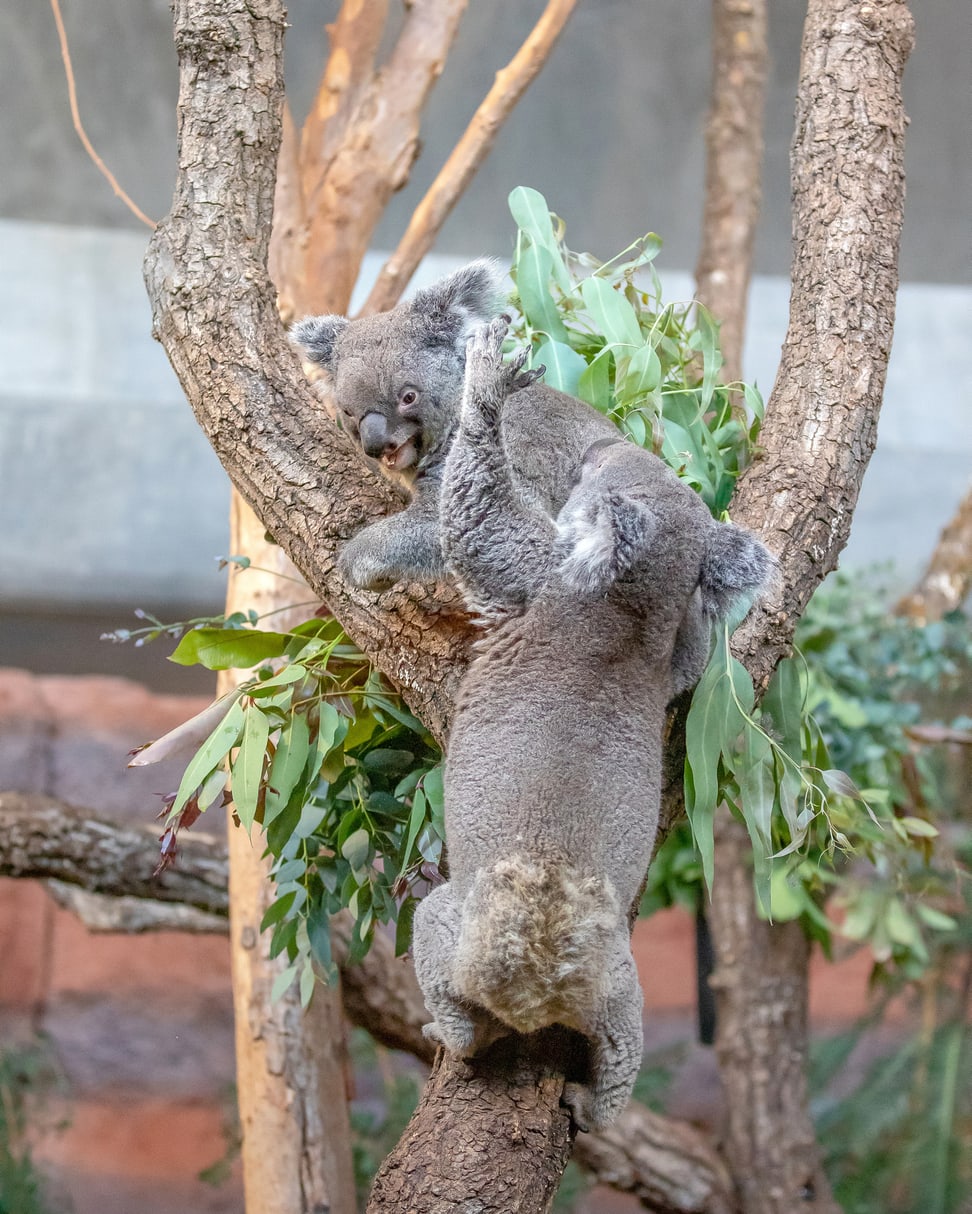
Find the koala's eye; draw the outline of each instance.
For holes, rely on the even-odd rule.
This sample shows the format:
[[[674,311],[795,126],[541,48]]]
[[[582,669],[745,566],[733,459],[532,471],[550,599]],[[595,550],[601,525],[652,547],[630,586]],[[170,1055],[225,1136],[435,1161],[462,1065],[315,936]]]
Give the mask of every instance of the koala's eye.
[[[399,393],[398,402],[399,406],[405,409],[410,408],[417,404],[419,397],[419,393],[417,389],[413,387],[406,387]]]

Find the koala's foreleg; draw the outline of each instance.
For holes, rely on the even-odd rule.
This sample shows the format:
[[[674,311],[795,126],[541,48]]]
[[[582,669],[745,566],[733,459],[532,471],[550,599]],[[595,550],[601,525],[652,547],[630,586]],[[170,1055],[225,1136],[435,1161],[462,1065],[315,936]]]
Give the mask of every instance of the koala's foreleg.
[[[552,567],[554,528],[552,520],[525,501],[512,480],[501,437],[502,408],[508,395],[534,381],[538,375],[521,370],[527,353],[522,350],[509,362],[503,362],[502,347],[509,319],[502,317],[478,328],[467,344],[465,383],[458,431],[446,461],[440,508],[443,547],[448,566],[457,574],[470,601],[480,611],[520,609],[543,587]]]
[[[611,960],[612,969],[607,992],[592,1011],[590,1022],[583,1028],[590,1043],[590,1078],[587,1084],[569,1083],[565,1085],[563,1101],[570,1108],[577,1127],[583,1130],[602,1128],[615,1120],[626,1106],[635,1083],[643,1058],[642,995],[633,959],[626,941]]]
[[[380,520],[362,529],[343,545],[339,559],[339,568],[346,581],[360,588],[377,591],[386,589],[397,582],[410,580],[428,582],[443,576],[445,569],[439,527],[439,481],[419,481],[410,504],[404,511]]]
[[[422,1028],[425,1036],[442,1044],[451,1051],[463,1057],[470,1057],[509,1031],[483,1009],[473,1016],[468,1005],[462,1002],[452,987],[452,977],[461,924],[461,908],[447,882],[431,891],[419,904],[414,916],[412,951],[416,974],[428,1009],[435,1020]]]

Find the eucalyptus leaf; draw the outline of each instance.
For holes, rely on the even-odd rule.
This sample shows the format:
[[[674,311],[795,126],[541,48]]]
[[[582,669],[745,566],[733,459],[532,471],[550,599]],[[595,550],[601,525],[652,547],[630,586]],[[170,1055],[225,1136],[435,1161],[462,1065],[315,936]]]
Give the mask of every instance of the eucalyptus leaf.
[[[185,634],[169,660],[182,665],[198,664],[212,670],[220,670],[237,668],[246,669],[273,658],[282,656],[291,639],[289,635],[260,630],[199,628],[191,630]]]
[[[542,364],[547,368],[544,378],[546,385],[571,395],[577,395],[580,377],[587,369],[587,361],[564,341],[545,337],[531,356],[531,366],[536,367]]]
[[[524,240],[522,245],[517,265],[516,285],[525,318],[533,329],[541,331],[551,338],[567,344],[568,334],[549,288],[550,279],[553,272],[554,259],[547,248],[530,240]]]
[[[243,731],[239,749],[231,767],[231,790],[234,806],[244,828],[249,832],[256,815],[261,788],[269,731],[269,725],[265,714],[252,704],[246,711]]]
[[[550,258],[550,271],[561,290],[566,292],[571,289],[570,277],[562,258],[546,200],[543,195],[534,189],[520,186],[513,189],[508,198],[508,205],[512,216],[522,234],[526,235],[534,245],[545,249]]]
[[[364,868],[369,858],[371,847],[371,841],[368,831],[362,827],[352,833],[344,842],[341,848],[341,854],[348,862],[353,872],[359,872]]]
[[[617,346],[638,348],[642,346],[644,340],[638,319],[631,305],[622,294],[601,278],[586,278],[581,285],[581,292],[584,302],[596,325],[607,342]]]
[[[170,812],[170,817],[176,815],[185,805],[191,795],[221,763],[240,738],[244,723],[243,709],[238,699],[232,701],[225,715],[187,765]]]
[[[293,714],[280,734],[268,776],[265,797],[264,826],[269,825],[280,813],[289,801],[299,781],[306,764],[310,747],[309,732],[306,716],[302,714]]]

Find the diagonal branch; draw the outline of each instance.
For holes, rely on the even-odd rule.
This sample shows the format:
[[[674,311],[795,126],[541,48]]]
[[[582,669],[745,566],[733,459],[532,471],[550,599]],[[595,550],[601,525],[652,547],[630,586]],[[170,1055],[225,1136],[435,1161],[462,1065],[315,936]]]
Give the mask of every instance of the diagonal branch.
[[[306,253],[301,307],[315,311],[344,311],[372,233],[392,194],[404,185],[419,149],[420,118],[432,88],[441,74],[468,0],[412,0],[401,33],[385,65],[377,73],[371,70],[375,49],[374,32],[360,29],[364,22],[382,28],[368,4],[344,5],[332,33],[332,49],[319,99],[310,117],[304,140],[306,223],[304,238]]]
[[[913,43],[913,22],[905,2],[860,5],[859,0],[810,0],[804,35],[791,166],[794,235],[789,326],[760,438],[762,454],[742,476],[733,504],[733,518],[761,535],[778,555],[786,591],[782,602],[755,611],[737,633],[734,647],[761,689],[791,645],[794,628],[816,586],[834,567],[847,538],[862,479],[874,447],[893,329],[904,187],[903,157],[905,118],[900,92],[901,76]]]
[[[576,0],[549,0],[546,9],[510,63],[497,73],[495,82],[426,194],[416,208],[399,245],[383,267],[362,309],[364,316],[394,307],[422,259],[431,248],[443,224],[491,149],[504,122],[545,63],[576,4]]]
[[[972,486],[970,486],[953,516],[942,532],[923,575],[913,589],[900,600],[895,611],[923,624],[939,619],[944,615],[961,607],[972,588]]]

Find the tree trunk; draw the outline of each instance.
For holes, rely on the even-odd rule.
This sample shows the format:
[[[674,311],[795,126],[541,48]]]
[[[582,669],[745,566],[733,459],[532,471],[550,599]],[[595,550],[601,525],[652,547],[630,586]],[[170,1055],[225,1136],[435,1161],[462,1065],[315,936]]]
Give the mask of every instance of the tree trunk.
[[[821,1164],[808,1102],[806,1073],[808,1039],[807,1002],[809,944],[800,923],[770,924],[760,919],[755,908],[751,867],[751,846],[747,832],[735,822],[723,820],[718,829],[710,923],[718,961],[710,983],[717,997],[717,1052],[727,1108],[725,1151],[744,1214],[781,1214],[796,1210],[838,1212]]]
[[[541,1044],[508,1039],[471,1064],[440,1052],[413,1120],[377,1174],[368,1205],[368,1214],[402,1214],[410,1210],[427,1214],[450,1214],[457,1210],[475,1210],[479,1214],[543,1214],[550,1209],[573,1143],[569,1117],[559,1103],[563,1087],[563,1043],[560,1033],[546,1033]]]
[[[318,985],[306,1012],[295,984],[275,1000],[270,996],[275,979],[288,965],[286,952],[271,960],[268,950],[271,937],[260,933],[261,918],[274,898],[260,827],[249,833],[228,819],[229,910],[236,1049],[237,1092],[241,1127],[244,1189],[247,1210],[265,1214],[351,1214],[356,1209],[348,1107],[349,1066],[339,986]],[[292,564],[279,547],[266,541],[262,524],[236,493],[231,508],[231,551],[249,557],[253,567],[231,573],[225,611],[274,612],[270,626],[284,630],[308,617],[314,605],[280,610],[309,595]],[[222,695],[237,684],[237,671],[220,673],[219,690]]]
[[[820,1160],[805,1085],[809,948],[799,923],[772,925],[760,919],[754,896],[750,837],[745,829],[723,805],[717,817],[715,883],[706,912],[717,960],[708,984],[716,994],[716,1045],[727,1108],[727,1135],[724,1150],[744,1211],[788,1209],[798,1198],[810,1209],[835,1210]],[[721,324],[724,383],[743,380],[742,351],[761,187],[765,79],[767,72],[767,15],[764,0],[713,0],[713,81],[706,135],[707,157],[702,248],[696,272],[696,296]]]
[[[742,380],[742,354],[754,243],[761,197],[764,103],[768,56],[766,0],[712,0],[712,85],[706,129],[706,165],[702,241],[695,274],[697,296],[719,323],[725,382]]]

